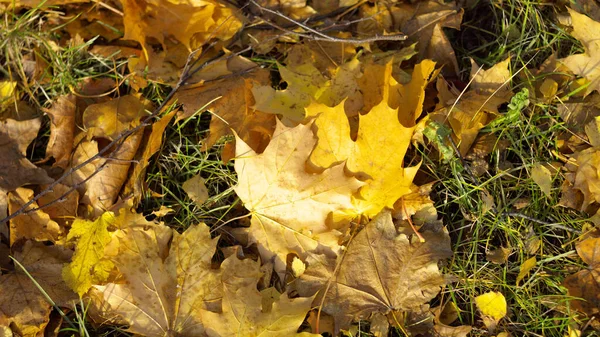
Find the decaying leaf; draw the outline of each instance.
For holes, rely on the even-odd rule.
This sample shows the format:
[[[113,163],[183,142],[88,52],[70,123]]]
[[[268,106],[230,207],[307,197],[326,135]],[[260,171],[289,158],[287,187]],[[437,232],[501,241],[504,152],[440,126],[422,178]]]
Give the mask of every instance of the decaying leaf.
[[[40,207],[43,207],[43,212],[49,215],[52,220],[57,222],[62,227],[70,226],[70,224],[75,218],[77,214],[79,199],[79,195],[77,191],[72,189],[68,186],[59,183],[54,186],[51,191],[39,198],[38,203]],[[42,185],[42,188],[46,188],[48,185]]]
[[[53,104],[52,107],[46,110],[51,119],[50,138],[47,145],[46,154],[47,158],[52,157],[55,159],[54,165],[64,169],[68,164],[73,147],[73,141],[75,133],[75,129],[76,107],[75,103],[76,97],[72,94],[59,97]]]
[[[144,190],[144,181],[146,169],[150,163],[150,160],[161,147],[163,142],[163,135],[167,127],[177,111],[175,110],[165,115],[152,125],[149,135],[142,140],[143,151],[138,151],[138,155],[136,155],[136,163],[129,177],[126,185],[124,189],[124,194],[133,193],[137,203],[142,199],[142,195]]]
[[[203,178],[199,175],[195,175],[183,183],[182,188],[187,194],[189,198],[193,200],[196,204],[200,206],[208,200],[209,194]]]
[[[577,253],[585,263],[590,266],[586,269],[582,270],[575,274],[569,276],[564,280],[564,284],[567,289],[569,295],[581,299],[574,299],[570,301],[570,305],[577,310],[591,317],[591,316],[600,314],[600,237],[588,237],[576,245]]]
[[[293,336],[316,337],[321,335],[306,333],[296,333],[299,327],[305,319],[307,312],[311,309],[312,297],[291,299],[284,293],[276,300],[264,302],[263,298],[264,294],[258,291],[256,285],[262,275],[259,270],[260,264],[249,259],[239,260],[233,255],[223,262],[222,269],[223,295],[220,313],[202,310],[202,319],[208,336],[213,337],[239,336],[244,337],[265,336],[282,337]]]
[[[92,207],[94,216],[99,216],[110,208],[116,199],[119,192],[127,179],[131,161],[135,157],[143,135],[143,128],[128,137],[113,150],[110,157],[100,156],[74,173],[70,184],[78,184],[78,190],[81,196],[81,202]],[[103,140],[114,140],[125,132],[139,125],[140,119],[145,115],[144,106],[138,98],[128,95],[102,103],[90,105],[83,114],[84,124],[89,139],[81,141],[73,153],[71,167],[75,167],[98,154],[99,146]]]
[[[543,165],[538,163],[539,164],[534,165],[531,171],[531,177],[534,181],[540,188],[545,195],[549,198],[553,197],[551,191],[552,187],[552,174],[548,168]]]
[[[295,282],[295,290],[302,296],[310,296],[321,290],[313,302],[315,306],[323,305],[323,311],[335,317],[336,333],[341,329],[346,329],[353,319],[367,318],[374,313],[386,314],[392,311],[408,311],[415,310],[436,296],[445,282],[437,266],[438,262],[451,256],[450,241],[447,231],[441,228],[437,231],[427,231],[422,233],[426,242],[420,242],[410,228],[401,227],[396,230],[389,212],[382,212],[351,240],[344,255],[337,258],[342,260],[338,268],[336,258],[311,253],[307,259],[308,268]],[[327,293],[322,294],[330,281]]]
[[[517,286],[519,285],[520,281],[522,281],[533,268],[535,268],[537,261],[535,256],[529,259],[528,258],[525,262],[524,261],[520,267],[519,273],[517,277],[516,282]]]
[[[481,129],[495,118],[498,114],[498,107],[509,100],[512,95],[508,85],[511,79],[509,65],[511,59],[507,59],[486,70],[481,70],[474,61],[472,61],[471,80],[471,90],[462,93],[441,78],[437,81],[438,96],[439,102],[436,107],[436,111],[431,114],[431,119],[440,123],[449,124],[454,132],[453,136],[458,145],[461,155],[466,155]]]
[[[211,269],[211,259],[214,254],[218,238],[211,239],[208,227],[202,223],[189,228],[181,235],[163,225],[147,226],[131,226],[115,233],[111,242],[107,248],[106,255],[122,275],[124,283],[114,283],[93,286],[102,294],[103,302],[100,306],[103,310],[103,315],[108,319],[114,319],[116,315],[130,324],[129,332],[144,336],[170,336],[174,334],[182,336],[206,336],[201,319],[201,310],[205,309],[216,310],[222,297],[221,270]]]
[[[600,24],[583,14],[578,13],[574,10],[569,8],[569,12],[573,27],[572,35],[583,44],[585,51],[583,54],[572,55],[560,60],[559,61],[570,69],[574,73],[579,76],[583,77],[590,83],[585,90],[586,95],[595,90],[600,90],[600,69],[596,66],[600,60],[599,56],[600,52],[600,43],[598,40],[596,31],[600,28]]]
[[[417,3],[405,4],[392,9],[393,22],[400,27],[400,31],[409,36],[408,41],[417,43],[420,59],[430,59],[442,65],[447,69],[447,73],[459,74],[459,70],[455,54],[450,42],[444,33],[443,28],[460,29],[463,14],[463,10],[454,4],[431,0]]]
[[[209,149],[221,138],[234,132],[253,149],[260,153],[265,149],[273,133],[276,116],[254,109],[255,101],[252,91],[254,87],[269,83],[269,72],[264,69],[256,69],[243,75],[244,77],[229,78],[223,81],[188,87],[184,87],[177,95],[178,100],[184,105],[183,113],[178,115],[177,120],[185,119],[204,108],[213,114],[210,126],[210,133],[203,145],[203,150]]]
[[[273,138],[263,153],[258,154],[239,138],[236,141],[236,151],[235,170],[239,176],[235,190],[247,209],[252,213],[251,225],[249,229],[250,243],[256,243],[265,262],[275,256],[275,269],[279,272],[284,272],[286,258],[289,253],[303,254],[320,248],[337,251],[339,234],[333,231],[328,220],[332,213],[352,209],[351,195],[363,184],[359,181],[345,175],[343,163],[333,166],[320,173],[307,173],[305,165],[310,153],[316,144],[316,140],[310,125],[299,125],[293,128],[289,128],[278,122]]]
[[[17,121],[10,119],[0,121],[0,219],[6,218],[8,203],[6,192],[12,191],[21,186],[32,184],[47,184],[53,181],[44,170],[37,167],[33,164],[25,157],[25,153],[28,146],[36,137],[41,123],[39,119],[35,119],[23,121]]]
[[[64,229],[57,222],[53,221],[47,213],[43,210],[38,210],[25,214],[18,215],[10,221],[10,246],[21,239],[29,239],[39,241],[48,241],[57,242],[65,234]],[[33,198],[34,194],[32,190],[25,188],[18,188],[13,192],[9,192],[8,196],[10,213],[15,212],[25,205],[27,202]],[[38,207],[38,203],[33,203],[24,210],[31,210]]]
[[[507,262],[510,254],[512,250],[510,248],[504,247],[498,247],[500,248],[493,249],[486,252],[486,259],[491,262],[494,263],[499,264],[503,264]]]
[[[16,327],[15,334],[26,337],[44,336],[44,330],[49,321],[49,317],[52,307],[30,278],[19,266],[15,266],[15,271],[0,276],[0,293],[2,297],[0,304],[0,325],[8,326],[12,324]],[[20,262],[35,281],[42,287],[59,307],[73,307],[73,301],[77,300],[77,295],[70,290],[61,278],[62,265],[70,260],[71,251],[59,246],[47,246],[40,242],[26,241],[21,250],[14,253],[15,259]],[[12,332],[9,336],[13,336]]]

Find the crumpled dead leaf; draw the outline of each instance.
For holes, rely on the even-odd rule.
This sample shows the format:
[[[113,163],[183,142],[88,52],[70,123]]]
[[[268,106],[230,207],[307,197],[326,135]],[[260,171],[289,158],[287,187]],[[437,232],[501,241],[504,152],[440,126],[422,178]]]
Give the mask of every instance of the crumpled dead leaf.
[[[296,333],[299,327],[305,319],[307,312],[311,309],[312,297],[290,299],[286,294],[276,294],[278,298],[265,302],[264,297],[266,293],[257,291],[257,283],[262,275],[259,263],[248,259],[240,260],[233,255],[223,262],[222,267],[223,271],[222,278],[223,295],[221,307],[221,312],[202,311],[202,320],[209,337],[223,337],[234,336],[246,337],[263,336],[284,337],[291,336],[316,337],[321,335],[306,333]],[[268,289],[277,292],[274,288]]]
[[[81,202],[94,210],[92,212],[96,217],[108,210],[113,204],[121,188],[127,179],[131,160],[135,157],[143,135],[143,128],[128,137],[115,149],[110,158],[101,156],[84,166],[73,174],[69,184],[78,186],[78,191],[81,196]],[[90,105],[83,114],[84,125],[89,139],[84,139],[79,143],[72,156],[71,167],[75,167],[98,154],[101,146],[105,140],[112,141],[128,130],[133,128],[139,124],[141,118],[145,115],[144,106],[138,98],[127,95],[102,103]],[[94,173],[102,168],[99,172]]]
[[[10,119],[0,121],[0,219],[7,217],[7,208],[8,202],[6,193],[12,191],[21,186],[32,184],[47,184],[53,181],[44,170],[37,167],[24,156],[28,146],[36,137],[41,124],[40,119],[35,119],[23,121],[17,121]],[[0,233],[5,232],[0,229]]]
[[[576,297],[581,299],[574,299],[569,302],[573,308],[589,316],[600,315],[600,237],[591,236],[576,244],[576,248],[578,254],[581,258],[589,267],[565,278],[564,284],[567,289],[570,296]]]
[[[513,96],[508,85],[511,77],[509,66],[510,59],[506,59],[487,70],[481,70],[474,61],[472,61],[471,78],[471,88],[462,94],[442,78],[438,79],[437,85],[439,102],[434,113],[430,114],[431,119],[443,124],[449,124],[453,131],[453,137],[459,148],[461,155],[465,156],[471,147],[481,129],[495,118],[498,114],[498,106],[506,102]]]
[[[104,317],[108,319],[122,318],[130,324],[129,332],[145,336],[168,336],[172,333],[189,336],[206,336],[201,319],[201,310],[205,309],[216,310],[222,297],[221,270],[211,268],[211,259],[214,254],[218,238],[211,239],[208,227],[202,223],[189,228],[181,235],[164,225],[146,226],[133,226],[116,232],[106,249],[106,257],[110,259],[121,273],[123,282],[94,286],[103,298],[99,306]]]
[[[50,117],[51,121],[50,132],[50,136],[46,150],[46,158],[52,157],[56,160],[53,165],[63,168],[67,167],[74,144],[73,141],[75,134],[76,102],[76,98],[72,93],[58,98],[46,112]]]
[[[273,138],[263,153],[259,155],[240,139],[236,139],[236,149],[235,170],[239,176],[235,191],[252,215],[251,225],[248,231],[250,243],[256,243],[264,262],[275,258],[275,270],[280,273],[284,273],[286,266],[286,258],[289,253],[303,254],[319,248],[337,252],[339,234],[332,230],[328,218],[332,213],[352,208],[351,195],[363,184],[356,179],[345,175],[343,163],[333,166],[320,173],[311,173],[306,171],[305,164],[317,140],[311,130],[311,125],[299,125],[290,129],[278,121]]]
[[[320,291],[313,303],[316,306],[322,305],[322,310],[335,318],[335,335],[341,329],[346,329],[353,319],[366,318],[375,313],[386,314],[392,310],[410,311],[429,301],[437,295],[445,281],[437,266],[438,262],[451,256],[450,239],[446,229],[424,232],[425,242],[420,242],[411,229],[402,227],[398,229],[394,226],[390,212],[382,212],[351,240],[344,255],[337,258],[342,260],[336,269],[338,259],[324,255],[310,254],[307,260],[308,267],[302,276],[296,280],[293,287],[300,296],[311,296],[323,289],[331,282],[325,295]]]
[[[29,213],[18,215],[10,221],[10,246],[22,239],[29,239],[37,241],[47,241],[58,242],[65,234],[65,228],[61,227],[57,222],[53,221],[47,213],[43,210],[37,210]],[[8,194],[9,206],[9,212],[14,213],[32,199],[34,195],[33,190],[25,188],[18,188]],[[34,203],[25,209],[25,211],[38,208],[38,203]]]
[[[243,76],[239,76],[215,82],[183,88],[176,96],[179,102],[184,105],[184,111],[177,116],[178,121],[189,117],[202,109],[206,109],[212,113],[209,136],[205,139],[202,149],[207,150],[224,136],[231,135],[233,131],[252,148],[259,153],[263,151],[269,142],[275,127],[275,115],[262,112],[253,108],[255,101],[252,91],[254,87],[270,83],[269,74],[267,70],[259,68],[249,72],[242,72]],[[237,72],[229,66],[230,71]]]
[[[26,337],[33,337],[44,336],[44,330],[49,321],[49,317],[52,307],[30,278],[18,265],[13,272],[0,276],[0,293],[3,297],[0,303],[0,325],[8,326],[12,324],[16,327],[15,334]],[[61,271],[63,264],[69,261],[72,251],[59,246],[47,246],[40,242],[26,241],[21,250],[14,253],[14,257],[25,267],[32,277],[48,294],[59,307],[72,307],[74,301],[78,300],[77,295],[70,290],[61,278]]]

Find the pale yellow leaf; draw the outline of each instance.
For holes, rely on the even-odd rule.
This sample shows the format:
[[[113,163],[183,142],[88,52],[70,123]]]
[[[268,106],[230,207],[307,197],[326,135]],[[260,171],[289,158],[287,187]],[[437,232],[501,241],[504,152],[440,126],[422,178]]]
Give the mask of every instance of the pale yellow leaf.
[[[209,195],[207,187],[206,187],[204,179],[199,175],[195,175],[183,183],[182,188],[187,194],[189,198],[193,200],[196,204],[200,206],[204,204],[208,199]]]
[[[222,263],[223,273],[222,279],[223,285],[223,293],[221,313],[202,310],[202,319],[209,337],[227,337],[231,336],[248,337],[262,336],[269,337],[290,337],[294,336],[317,337],[321,335],[306,333],[296,333],[307,313],[311,308],[312,297],[290,299],[287,294],[283,294],[276,300],[263,302],[263,295],[256,289],[256,285],[261,275],[258,263],[248,259],[240,260],[233,256]]]
[[[309,125],[299,125],[293,128],[289,128],[278,122],[273,138],[263,153],[258,154],[239,138],[236,141],[236,151],[235,170],[238,175],[238,183],[235,187],[235,191],[252,215],[251,225],[248,231],[250,242],[257,243],[261,255],[265,261],[275,257],[275,270],[282,274],[286,267],[286,258],[289,253],[303,254],[318,248],[331,251],[338,251],[339,233],[331,229],[328,218],[332,213],[352,209],[351,196],[363,183],[345,174],[343,164],[336,165],[319,173],[306,172],[306,162],[317,141]]]
[[[517,275],[516,283],[517,287],[519,285],[520,281],[522,281],[533,268],[535,268],[537,261],[535,256],[531,258],[530,258],[521,264],[518,276]]]
[[[550,199],[552,195],[551,191],[552,187],[552,174],[549,169],[542,164],[538,163],[532,167],[531,172],[531,177],[534,181],[540,188],[545,195]]]

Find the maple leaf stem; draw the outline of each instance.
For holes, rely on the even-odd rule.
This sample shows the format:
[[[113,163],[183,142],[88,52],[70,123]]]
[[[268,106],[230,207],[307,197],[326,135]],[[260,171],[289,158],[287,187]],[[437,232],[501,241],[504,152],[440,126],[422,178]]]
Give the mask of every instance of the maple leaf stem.
[[[341,266],[346,255],[347,250],[344,250],[339,260],[336,264],[336,266],[331,276],[328,280],[327,284],[318,308],[315,327],[316,334],[319,334],[320,328],[319,330],[320,317],[326,296],[332,283],[333,278],[335,277],[339,271],[340,266]],[[354,232],[348,241],[347,246],[349,246],[356,235],[358,231],[354,231]],[[360,228],[360,222],[361,218],[359,216],[358,222],[356,228]]]
[[[403,196],[401,199],[401,201],[403,212],[404,212],[409,224],[421,242],[425,242],[425,240],[421,234],[420,234],[416,228],[413,223],[410,215],[409,215],[405,205],[404,198]]]

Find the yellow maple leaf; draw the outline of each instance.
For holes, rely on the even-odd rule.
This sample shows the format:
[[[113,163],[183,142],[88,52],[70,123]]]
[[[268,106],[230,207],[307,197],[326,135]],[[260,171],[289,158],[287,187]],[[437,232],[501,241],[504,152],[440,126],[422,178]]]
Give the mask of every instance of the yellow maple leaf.
[[[576,74],[585,78],[590,82],[585,91],[586,96],[594,90],[600,90],[600,68],[597,66],[600,61],[600,43],[597,32],[600,28],[600,23],[590,18],[583,14],[578,13],[572,9],[568,8],[573,27],[572,35],[583,44],[585,51],[583,54],[572,55],[558,60]]]
[[[98,283],[106,280],[113,266],[112,262],[106,260],[102,260],[104,256],[104,249],[111,239],[111,235],[107,229],[115,223],[115,217],[113,212],[106,212],[94,221],[79,219],[74,221],[67,237],[67,241],[75,243],[76,248],[71,262],[63,268],[62,275],[68,286],[81,296],[91,288],[94,283]]]
[[[252,215],[251,225],[248,230],[251,242],[256,242],[262,256],[265,261],[275,257],[275,269],[279,272],[285,271],[286,258],[289,253],[301,254],[321,247],[338,250],[338,233],[332,231],[327,220],[331,213],[353,208],[350,196],[363,184],[356,179],[345,175],[343,164],[335,165],[320,173],[308,173],[305,167],[307,159],[315,144],[316,140],[310,125],[299,125],[293,128],[289,128],[278,122],[273,138],[263,153],[259,155],[238,137],[236,139],[236,152],[235,169],[238,175],[238,183],[234,189]]]
[[[385,100],[378,104],[368,114],[360,117],[358,133],[355,141],[351,139],[349,122],[344,111],[343,103],[335,107],[331,108],[321,104],[313,104],[307,110],[308,116],[318,116],[315,121],[319,140],[310,158],[311,163],[319,167],[326,168],[334,164],[345,161],[348,169],[366,180],[366,185],[360,188],[360,198],[353,198],[354,214],[373,217],[386,207],[393,208],[395,202],[404,195],[411,193],[411,184],[420,165],[404,168],[404,157],[409,146],[413,133],[413,127],[405,127],[398,121],[398,110],[390,108]]]
[[[319,90],[327,83],[327,78],[311,63],[306,63],[291,67],[279,66],[279,70],[283,81],[287,82],[287,89],[277,91],[269,85],[254,86],[252,89],[255,101],[254,109],[269,113],[282,115],[284,123],[290,125],[296,124],[304,120],[304,109]]]
[[[282,337],[295,336],[302,337],[317,337],[322,335],[307,333],[298,333],[297,331],[310,309],[313,298],[309,297],[290,299],[287,294],[283,294],[271,303],[264,303],[262,294],[257,289],[256,285],[262,275],[259,269],[261,264],[249,259],[241,260],[231,257],[222,263],[223,273],[222,277],[223,287],[222,309],[220,313],[202,310],[202,319],[209,337],[226,337],[230,336],[249,337],[259,336]]]

